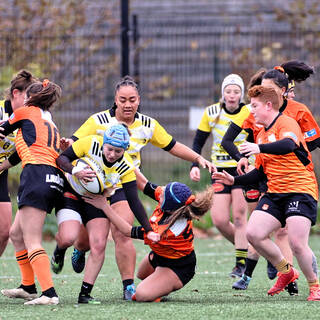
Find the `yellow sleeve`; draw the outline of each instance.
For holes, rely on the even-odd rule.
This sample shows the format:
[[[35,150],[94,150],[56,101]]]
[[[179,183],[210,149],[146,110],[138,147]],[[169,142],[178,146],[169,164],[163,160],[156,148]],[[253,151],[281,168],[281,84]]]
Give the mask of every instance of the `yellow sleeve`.
[[[96,135],[97,133],[97,125],[93,117],[94,116],[92,116],[88,118],[73,135],[79,139],[85,137],[86,137],[89,135]]]
[[[137,180],[136,179],[136,176],[134,170],[134,168],[131,168],[124,172],[121,176],[121,183],[124,184],[122,183],[127,183],[133,181]]]
[[[92,136],[88,136],[88,137],[81,138],[73,143],[71,146],[71,147],[78,158],[81,158],[87,155],[90,150],[91,146]]]
[[[132,159],[128,153],[126,151],[123,159],[124,159],[126,166],[121,166],[121,168],[126,168],[126,167],[128,168],[124,171],[122,171],[123,169],[121,171],[120,179],[122,184],[125,183],[129,182],[134,181],[136,180],[136,176],[134,171],[135,169]]]
[[[155,124],[155,128],[152,136],[150,140],[151,143],[155,146],[160,148],[164,148],[168,146],[172,140],[174,138],[169,134],[168,134],[166,130],[157,122],[159,121],[154,120]]]
[[[244,105],[239,116],[232,119],[232,122],[239,127],[242,128],[245,121],[250,115],[251,105]]]
[[[200,130],[206,132],[211,132],[211,128],[209,124],[208,109],[209,108],[206,108],[203,115],[199,125],[198,128]]]

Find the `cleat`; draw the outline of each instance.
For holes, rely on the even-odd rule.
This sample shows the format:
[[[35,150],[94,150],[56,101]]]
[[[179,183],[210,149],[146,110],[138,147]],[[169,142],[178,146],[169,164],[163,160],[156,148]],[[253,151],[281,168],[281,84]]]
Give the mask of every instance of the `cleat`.
[[[65,250],[63,253],[64,254],[58,253],[57,245],[56,248],[54,251],[53,255],[51,259],[51,268],[54,273],[58,274],[62,271],[64,263]]]
[[[228,275],[232,278],[241,278],[244,273],[245,269],[245,265],[236,265],[232,270],[232,272]]]
[[[18,298],[28,300],[32,300],[36,298],[37,298],[37,293],[30,293],[25,290],[22,288],[15,288],[13,289],[5,289],[1,290],[1,293],[5,296],[11,298]]]
[[[320,286],[319,284],[317,285],[311,286],[310,289],[310,293],[308,298],[306,299],[309,301],[320,301]]]
[[[246,275],[244,273],[241,278],[242,279],[240,279],[232,285],[232,289],[239,290],[246,290],[248,287],[249,283],[251,279],[252,278]]]
[[[24,303],[24,305],[55,305],[59,304],[59,298],[57,296],[51,297],[46,296],[42,295],[40,297],[30,301]]]
[[[123,290],[123,300],[130,301],[132,301],[132,296],[135,295],[136,289],[135,290],[135,285],[133,284],[129,285]]]
[[[83,252],[74,248],[74,250],[72,254],[71,259],[73,270],[77,273],[81,273],[83,270],[85,266],[85,252]]]
[[[78,304],[93,304],[98,305],[96,304],[101,304],[101,302],[97,300],[96,300],[92,297],[89,295],[81,295],[79,294],[78,300]]]
[[[285,289],[291,296],[298,295],[298,286],[296,281],[294,281],[290,283],[285,287]]]
[[[276,268],[270,263],[272,262],[267,261],[267,274],[269,279],[272,280],[276,278],[278,272]]]
[[[269,289],[268,294],[272,296],[279,293],[284,290],[286,286],[292,282],[293,282],[299,278],[299,273],[296,269],[292,268],[289,273],[285,274],[279,272],[278,274],[278,278],[276,282],[273,287]]]

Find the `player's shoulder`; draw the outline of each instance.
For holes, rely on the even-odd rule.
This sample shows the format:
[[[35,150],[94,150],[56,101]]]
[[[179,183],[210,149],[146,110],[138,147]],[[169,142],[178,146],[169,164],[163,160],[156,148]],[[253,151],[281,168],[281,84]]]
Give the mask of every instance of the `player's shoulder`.
[[[305,111],[310,112],[309,108],[304,104],[295,100],[289,99],[287,101],[287,107],[291,109],[292,108],[297,111]]]
[[[137,112],[135,115],[135,122],[140,122],[138,123],[144,127],[151,128],[157,121],[153,118],[144,114]]]
[[[89,119],[91,118],[92,119],[97,123],[101,125],[105,125],[111,123],[115,118],[115,116],[112,111],[114,109],[110,108],[112,109],[107,109],[99,112],[92,115],[91,115]]]
[[[221,106],[220,102],[216,102],[218,103],[215,103],[206,107],[205,112],[206,112],[208,116],[213,117],[215,117],[220,114],[221,110]]]
[[[116,168],[116,172],[117,172],[121,175],[122,175],[128,171],[130,171],[134,170],[134,165],[132,160],[130,156],[126,151],[124,154],[124,155],[121,160],[118,161],[118,164]]]

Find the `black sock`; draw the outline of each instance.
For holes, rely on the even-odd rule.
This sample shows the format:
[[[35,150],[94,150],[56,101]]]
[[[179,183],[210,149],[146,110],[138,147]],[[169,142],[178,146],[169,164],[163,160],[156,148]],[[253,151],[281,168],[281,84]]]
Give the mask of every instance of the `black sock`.
[[[90,295],[91,292],[93,287],[93,284],[90,284],[86,282],[83,282],[81,288],[80,295]]]
[[[134,280],[132,279],[127,279],[122,281],[124,290],[125,290],[127,286],[133,284],[134,282]]]
[[[54,288],[55,287],[52,287],[42,292],[41,296],[46,296],[51,298],[53,297],[57,297],[57,294]]]
[[[248,252],[248,249],[237,249],[235,250],[236,260],[236,265],[239,266],[244,266],[246,264],[246,260]]]
[[[37,292],[37,290],[35,284],[29,285],[24,285],[22,284],[18,287],[23,289],[30,294],[36,294]]]
[[[246,268],[244,274],[250,277],[252,277],[252,274],[257,264],[258,260],[254,260],[249,258],[247,258],[246,263]]]

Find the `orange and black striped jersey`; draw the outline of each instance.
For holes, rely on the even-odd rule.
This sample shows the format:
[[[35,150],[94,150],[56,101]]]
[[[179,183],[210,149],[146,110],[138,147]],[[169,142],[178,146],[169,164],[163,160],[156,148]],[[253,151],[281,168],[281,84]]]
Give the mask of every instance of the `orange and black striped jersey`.
[[[279,111],[288,116],[296,120],[299,125],[304,137],[305,141],[308,142],[312,141],[320,137],[320,129],[316,121],[307,106],[303,104],[293,100],[285,100],[283,105]],[[261,130],[262,126],[256,124],[254,118],[251,113],[248,118],[241,124],[235,123],[240,127],[245,130],[246,129],[250,129],[253,131],[253,135],[255,139],[260,130]]]
[[[145,232],[144,236],[144,240],[145,244],[149,245],[152,250],[157,254],[163,257],[171,259],[178,259],[185,256],[190,254],[194,249],[193,242],[193,238],[192,221],[185,218],[179,218],[167,231],[163,233],[160,242],[154,243],[147,238]],[[161,234],[168,226],[167,219],[170,215],[162,211],[159,203],[149,220],[153,231]],[[156,194],[157,199],[159,199],[159,193]]]
[[[30,106],[26,107],[22,107],[18,109],[10,116],[9,120],[2,125],[4,128],[4,134],[6,135],[19,128],[16,138],[16,149],[22,161],[22,168],[27,164],[43,164],[57,167],[56,163],[56,159],[58,156],[60,145],[60,137],[58,129],[52,120],[51,113],[34,106]]]
[[[313,169],[313,165],[311,159],[311,155],[307,148],[303,134],[297,122],[292,118],[280,113],[274,123],[268,129],[262,128],[257,137],[257,143],[262,144],[275,142],[287,138],[292,139],[298,147],[295,151],[284,155],[278,155],[261,153],[256,156],[255,165],[258,170],[261,166],[268,179],[268,193],[306,193],[311,195],[314,199],[318,200],[318,189],[315,175]]]

